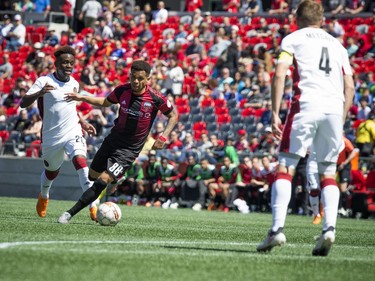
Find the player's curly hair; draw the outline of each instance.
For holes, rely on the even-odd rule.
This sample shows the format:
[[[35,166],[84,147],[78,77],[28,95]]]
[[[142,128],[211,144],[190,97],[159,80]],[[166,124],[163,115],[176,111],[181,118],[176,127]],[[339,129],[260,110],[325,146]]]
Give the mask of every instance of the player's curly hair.
[[[136,60],[132,63],[131,68],[131,72],[136,71],[145,71],[148,77],[150,75],[151,71],[151,65],[146,62],[142,60]]]
[[[75,51],[72,47],[68,46],[61,46],[63,47],[59,47],[54,53],[54,55],[56,59],[60,57],[63,54],[70,54],[74,56],[74,57],[76,56],[76,52]]]
[[[301,28],[313,25],[318,25],[320,24],[323,17],[323,9],[322,5],[312,0],[306,0],[301,2],[298,6],[296,11],[297,23],[300,28]]]

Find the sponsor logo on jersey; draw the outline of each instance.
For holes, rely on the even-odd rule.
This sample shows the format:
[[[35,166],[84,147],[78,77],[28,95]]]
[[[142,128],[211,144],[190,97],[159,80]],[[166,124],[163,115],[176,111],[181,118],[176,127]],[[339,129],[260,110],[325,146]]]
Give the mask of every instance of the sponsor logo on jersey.
[[[146,102],[148,101],[142,103],[142,110],[146,112],[151,111],[152,107],[152,106],[151,102]]]
[[[124,99],[122,102],[121,100],[121,105],[125,106],[126,105],[126,101]]]

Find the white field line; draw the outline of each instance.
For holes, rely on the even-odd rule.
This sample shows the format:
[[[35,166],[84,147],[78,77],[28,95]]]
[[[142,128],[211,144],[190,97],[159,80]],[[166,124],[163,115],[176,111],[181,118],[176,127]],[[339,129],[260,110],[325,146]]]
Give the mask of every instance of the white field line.
[[[53,240],[51,241],[26,241],[4,242],[0,243],[0,249],[6,249],[15,247],[20,246],[37,245],[60,244],[114,244],[137,245],[147,245],[151,246],[156,245],[194,245],[198,246],[202,245],[233,246],[246,246],[250,247],[252,246],[256,246],[260,243],[250,242],[237,242],[215,241],[191,241],[177,240],[173,241],[169,240],[162,241],[144,240],[130,240],[126,241],[118,240],[110,240],[106,241],[96,240],[72,241],[65,241]],[[374,249],[375,245],[360,246],[340,245],[335,244],[333,248],[350,249],[359,249],[363,250],[368,249]],[[287,243],[286,246],[291,248],[306,247],[308,248],[313,247],[314,243],[313,240],[311,244],[293,244]],[[223,250],[231,250],[227,248]]]

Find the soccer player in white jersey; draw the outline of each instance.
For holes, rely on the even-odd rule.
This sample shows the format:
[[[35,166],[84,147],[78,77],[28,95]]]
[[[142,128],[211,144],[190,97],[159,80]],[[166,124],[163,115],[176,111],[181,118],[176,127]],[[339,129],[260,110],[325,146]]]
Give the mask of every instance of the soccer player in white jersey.
[[[274,135],[281,140],[279,150],[279,164],[276,174],[276,180],[273,185],[271,202],[272,208],[272,226],[265,240],[257,246],[257,251],[262,252],[271,250],[273,247],[285,244],[286,238],[283,232],[288,206],[291,196],[291,181],[297,164],[300,158],[305,156],[308,149],[311,145],[315,145],[320,178],[321,194],[324,210],[325,219],[322,232],[313,250],[312,255],[326,256],[335,240],[335,232],[338,204],[340,194],[335,180],[336,166],[343,129],[343,122],[351,104],[354,93],[354,85],[347,52],[340,42],[320,28],[323,18],[323,7],[313,0],[307,0],[300,3],[296,12],[299,29],[283,39],[280,53],[272,85],[272,126]],[[292,63],[294,67],[294,94],[287,120],[283,129],[279,114],[286,73]]]
[[[68,46],[58,48],[54,54],[56,59],[55,64],[56,72],[38,78],[33,85],[22,99],[21,103],[21,107],[25,108],[37,101],[39,111],[43,119],[42,136],[42,157],[44,161],[44,170],[41,176],[41,191],[38,197],[38,202],[36,208],[37,212],[40,217],[46,217],[49,195],[49,191],[54,180],[57,176],[60,168],[64,160],[64,152],[71,159],[79,177],[80,185],[83,191],[87,190],[92,184],[88,176],[88,169],[86,161],[86,143],[82,129],[86,131],[90,134],[96,134],[94,127],[80,118],[76,109],[76,101],[71,101],[67,102],[64,98],[66,94],[78,91],[79,84],[71,75],[75,62],[75,50]],[[93,202],[90,206],[90,215],[91,219],[96,220],[96,206]]]

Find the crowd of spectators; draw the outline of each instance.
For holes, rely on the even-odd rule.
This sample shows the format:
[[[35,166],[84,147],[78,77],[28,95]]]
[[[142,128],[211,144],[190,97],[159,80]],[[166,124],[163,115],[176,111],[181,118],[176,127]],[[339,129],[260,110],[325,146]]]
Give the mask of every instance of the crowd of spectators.
[[[150,85],[164,94],[179,112],[179,123],[171,135],[166,150],[156,152],[154,164],[160,161],[162,167],[164,158],[177,172],[173,184],[163,191],[164,202],[175,203],[170,188],[183,192],[185,186],[189,186],[192,174],[183,176],[184,166],[176,164],[196,162],[195,184],[199,184],[202,167],[214,167],[215,182],[209,184],[205,182],[207,198],[213,201],[218,193],[221,198],[216,208],[228,208],[234,206],[235,194],[248,202],[253,210],[267,210],[268,187],[272,182],[270,172],[277,164],[276,150],[278,142],[273,136],[270,128],[271,116],[270,85],[282,38],[297,29],[293,10],[299,1],[273,1],[269,11],[264,11],[260,0],[235,1],[223,1],[221,8],[231,13],[244,12],[243,17],[232,17],[218,16],[200,10],[203,4],[200,0],[186,1],[186,8],[191,14],[181,17],[169,15],[163,1],[159,1],[154,12],[147,3],[142,10],[131,1],[86,1],[80,14],[85,28],[77,33],[72,30],[59,34],[53,29],[44,27],[24,26],[20,15],[10,16],[5,14],[0,29],[0,145],[2,153],[32,156],[39,156],[41,120],[36,106],[23,110],[19,108],[19,101],[37,77],[54,71],[53,49],[61,45],[73,46],[77,54],[73,77],[79,81],[81,94],[106,96],[117,86],[128,81],[130,63],[137,58],[147,60],[153,67]],[[373,144],[375,140],[375,86],[373,77],[375,49],[375,17],[335,17],[341,13],[355,13],[363,11],[368,3],[364,1],[323,1],[331,13],[322,26],[347,48],[355,74],[356,96],[345,125],[346,136],[360,147],[360,142]],[[79,103],[77,109],[83,117],[96,127],[98,135],[87,138],[89,157],[93,156],[115,121],[116,108],[97,109],[85,103]],[[133,184],[133,194],[143,195],[149,203],[158,201],[156,197],[150,198],[150,189],[155,195],[161,190],[163,175],[150,179],[139,177],[138,184]],[[150,161],[149,155],[153,140],[161,133],[166,119],[160,114],[137,164],[146,171]],[[286,80],[280,118],[285,121],[294,83],[291,69]],[[221,175],[221,165],[226,158],[231,162],[227,169],[240,176],[231,178]],[[30,1],[26,1],[18,6],[27,11],[31,9]],[[373,129],[374,133],[356,140],[356,134],[365,134]],[[240,187],[251,185],[250,192],[244,194]],[[373,145],[367,155],[362,151],[361,156],[374,156]],[[363,131],[357,130],[364,121],[368,122]],[[129,7],[138,14],[130,14]],[[268,12],[267,16],[261,16],[260,12]],[[197,199],[196,203],[204,207],[203,203]],[[48,6],[41,11],[48,12]],[[247,170],[249,174],[240,174]]]

